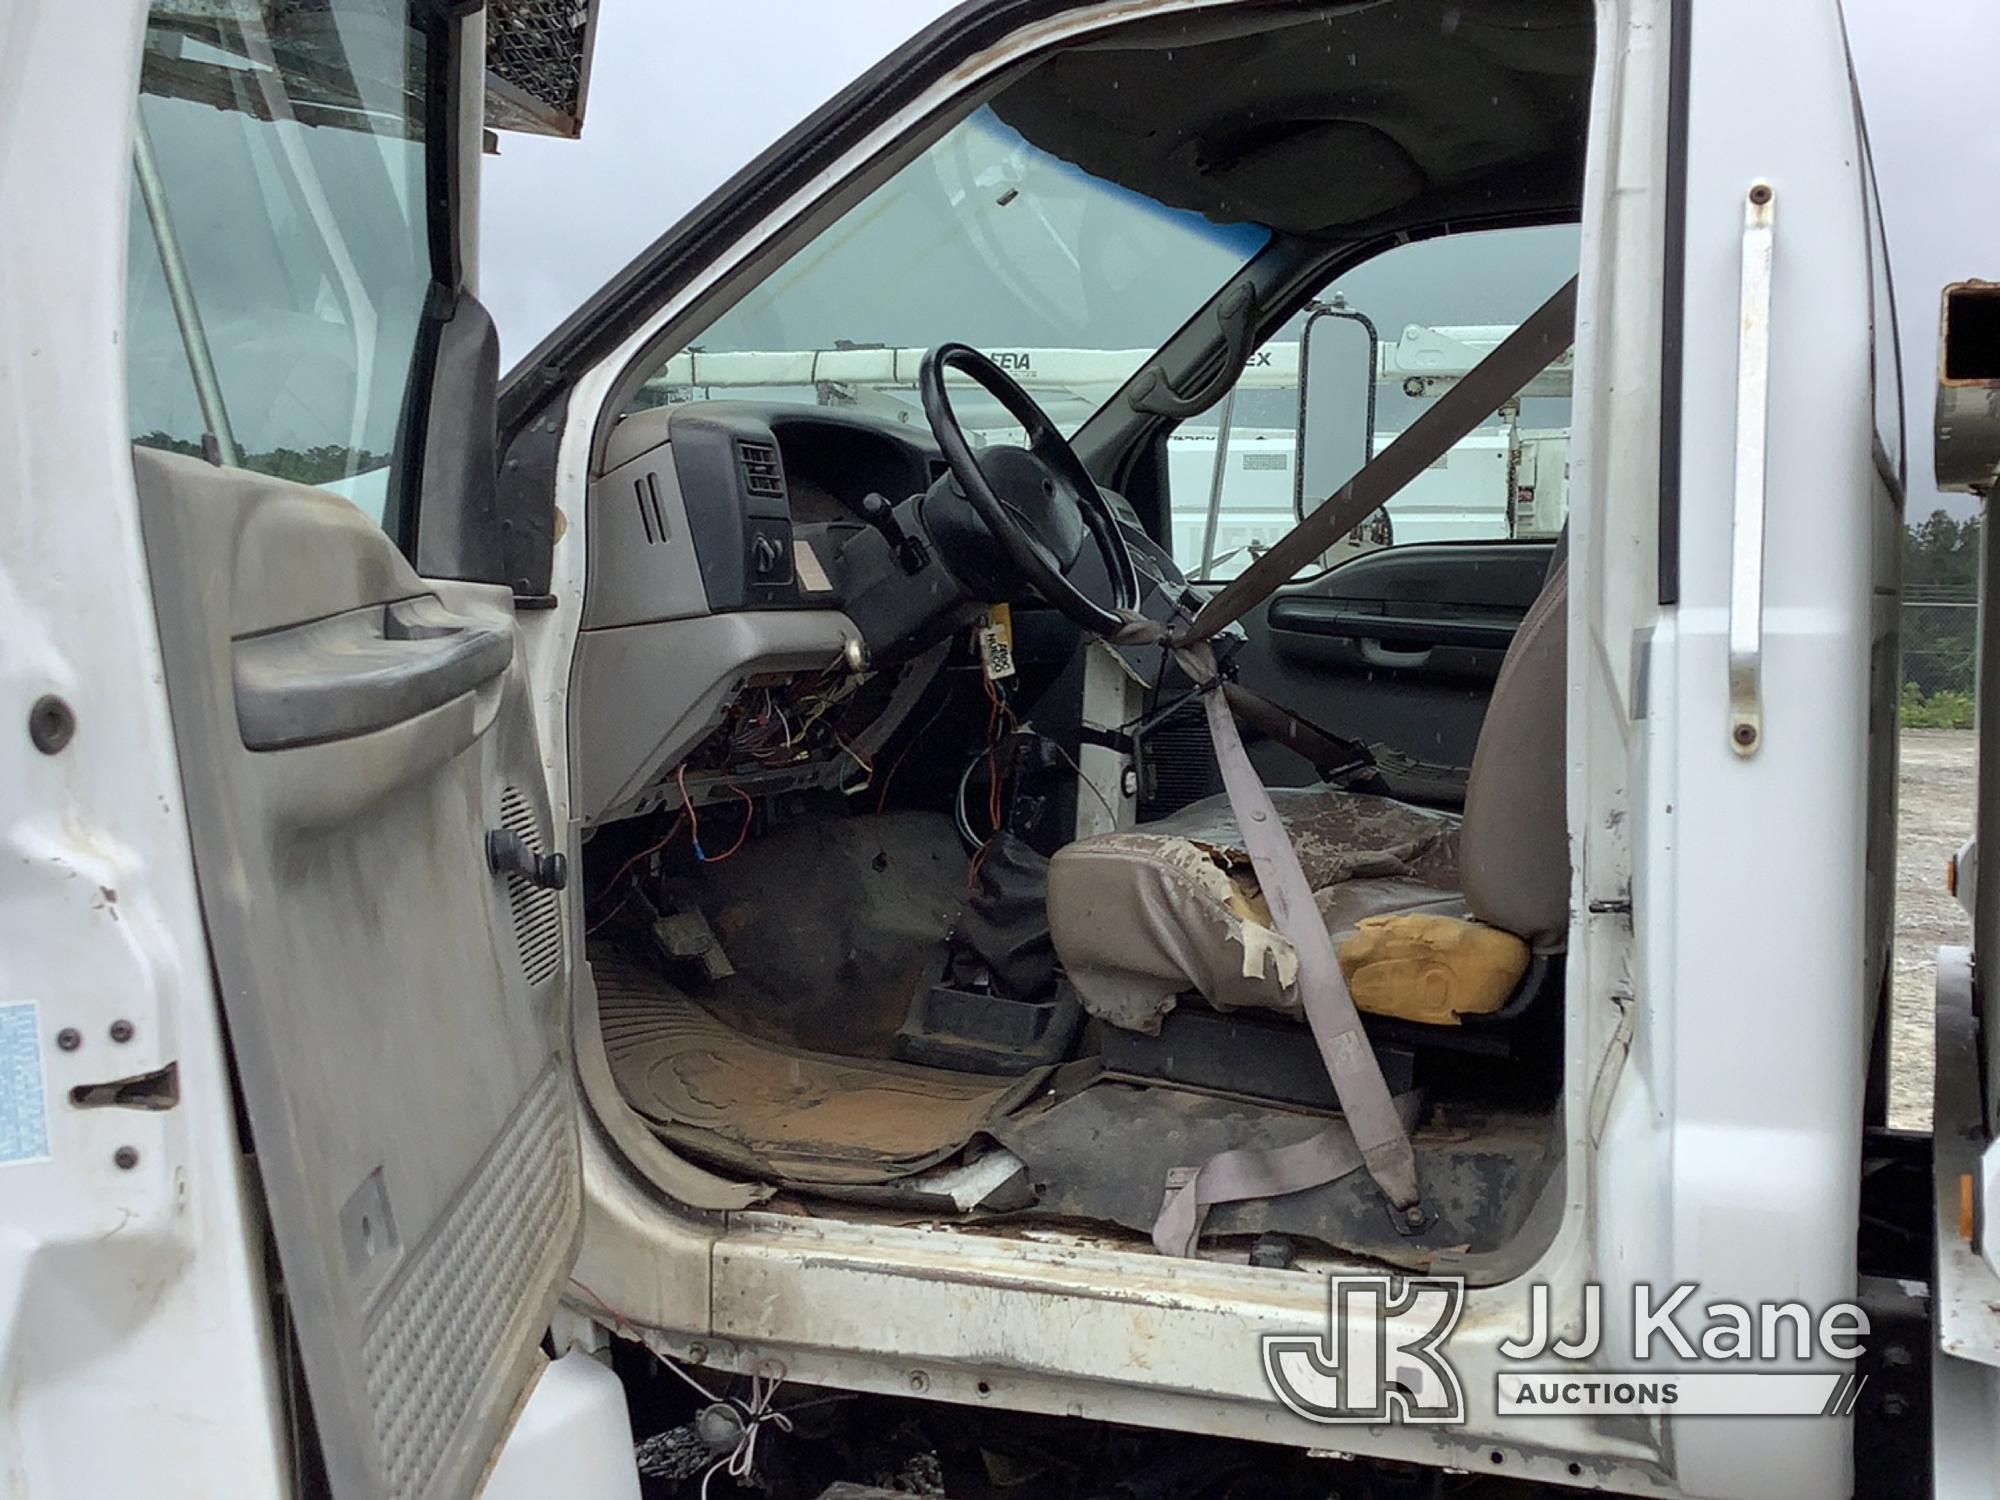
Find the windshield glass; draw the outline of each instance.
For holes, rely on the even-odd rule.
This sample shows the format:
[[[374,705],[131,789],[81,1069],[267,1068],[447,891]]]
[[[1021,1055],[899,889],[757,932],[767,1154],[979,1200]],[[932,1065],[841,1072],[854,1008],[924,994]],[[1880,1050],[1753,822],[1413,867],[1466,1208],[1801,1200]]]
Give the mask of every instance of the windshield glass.
[[[914,424],[923,420],[914,385],[917,363],[925,348],[951,339],[974,344],[1021,381],[1065,432],[1073,431],[1271,237],[1262,225],[1219,224],[1105,181],[1033,145],[983,107],[825,230],[735,306],[653,371],[633,404],[641,407],[712,398],[743,398],[855,407]],[[995,440],[1011,429],[1011,418],[969,386],[954,392],[956,413],[969,431]]]
[[[136,136],[127,287],[128,372],[132,433],[137,442],[337,490],[399,536],[398,481],[425,298],[432,276],[426,194],[427,45],[423,23],[404,0],[330,0],[310,6],[191,5],[185,0],[158,0],[148,24]]]

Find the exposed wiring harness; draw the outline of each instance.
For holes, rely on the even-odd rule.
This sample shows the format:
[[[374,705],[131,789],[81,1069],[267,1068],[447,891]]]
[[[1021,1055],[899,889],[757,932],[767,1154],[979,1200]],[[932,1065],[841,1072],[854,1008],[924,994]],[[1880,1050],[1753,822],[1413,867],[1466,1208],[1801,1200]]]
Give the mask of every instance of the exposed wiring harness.
[[[794,1427],[786,1412],[776,1409],[773,1403],[787,1376],[787,1366],[779,1359],[760,1359],[750,1373],[750,1392],[747,1399],[718,1395],[686,1370],[679,1362],[647,1345],[637,1328],[589,1287],[572,1277],[571,1284],[585,1293],[620,1330],[648,1349],[658,1362],[707,1402],[710,1408],[725,1408],[734,1412],[742,1427],[733,1447],[709,1464],[704,1473],[698,1495],[707,1500],[714,1477],[720,1472],[739,1483],[752,1477],[759,1435],[766,1425],[788,1434]],[[824,1399],[803,1404],[809,1406],[826,1404]]]
[[[683,801],[683,809],[665,834],[625,860],[599,890],[598,901],[604,901],[620,888],[628,875],[640,864],[665,850],[685,828],[693,831],[693,852],[700,863],[720,863],[737,853],[744,845],[755,817],[755,802],[749,793],[731,781],[725,785],[743,801],[744,811],[742,823],[729,847],[718,855],[707,855],[700,843],[698,814],[686,788],[684,766],[677,770],[676,779]],[[595,933],[613,919],[627,904],[631,892],[628,886],[611,905],[605,908],[585,929],[585,937]]]
[[[733,782],[725,782],[726,787],[742,799],[745,809],[744,820],[734,841],[727,850],[718,855],[710,855],[703,849],[700,838],[700,818],[686,786],[686,763],[676,769],[675,778],[682,799],[684,814],[692,829],[692,849],[699,863],[719,863],[738,853],[747,839],[748,833],[755,816],[755,803],[750,794]]]

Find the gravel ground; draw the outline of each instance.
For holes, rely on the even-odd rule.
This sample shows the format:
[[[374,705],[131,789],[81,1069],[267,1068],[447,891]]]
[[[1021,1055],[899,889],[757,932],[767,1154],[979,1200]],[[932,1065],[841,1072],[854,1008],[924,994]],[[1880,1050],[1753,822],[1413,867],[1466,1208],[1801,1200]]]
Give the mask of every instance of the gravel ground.
[[[1934,957],[1937,946],[1969,942],[1969,921],[1944,886],[1947,860],[1969,835],[1973,822],[1975,737],[1972,731],[1903,730],[1900,746],[1899,846],[1893,993],[1892,1077],[1889,1121],[1892,1126],[1922,1130],[1930,1129],[1933,1062]]]

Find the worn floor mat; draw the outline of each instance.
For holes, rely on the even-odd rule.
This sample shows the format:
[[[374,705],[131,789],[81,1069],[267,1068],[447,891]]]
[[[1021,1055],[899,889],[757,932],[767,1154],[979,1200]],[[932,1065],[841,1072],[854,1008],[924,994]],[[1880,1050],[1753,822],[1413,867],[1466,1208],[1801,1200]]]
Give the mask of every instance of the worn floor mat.
[[[742,1034],[628,961],[593,958],[604,1048],[622,1095],[664,1139],[713,1164],[770,1181],[801,1185],[884,1183],[923,1169],[947,1158],[1035,1093],[1047,1070],[1016,1078],[998,1078],[806,1051]]]
[[[888,1058],[919,984],[935,980],[945,964],[945,937],[965,900],[965,857],[951,819],[939,813],[891,812],[881,816],[805,820],[760,833],[729,860],[710,862],[666,884],[669,897],[704,914],[737,972],[727,979],[698,984],[689,994],[746,1032],[767,1041],[840,1055]]]
[[[1040,1211],[1062,1218],[1114,1222],[1130,1230],[1149,1233],[1163,1202],[1167,1173],[1174,1168],[1196,1166],[1224,1149],[1289,1145],[1324,1128],[1326,1116],[1268,1108],[1182,1090],[1102,1081],[1052,1107],[990,1126],[986,1132],[1024,1160]],[[1396,1265],[1423,1270],[1445,1253],[1485,1253],[1510,1239],[1531,1207],[1549,1170],[1554,1132],[1546,1115],[1482,1114],[1478,1119],[1422,1125],[1414,1136],[1425,1203],[1435,1219],[1418,1237],[1399,1234],[1379,1190],[1365,1172],[1285,1197],[1216,1206],[1206,1220],[1203,1239],[1275,1232]]]

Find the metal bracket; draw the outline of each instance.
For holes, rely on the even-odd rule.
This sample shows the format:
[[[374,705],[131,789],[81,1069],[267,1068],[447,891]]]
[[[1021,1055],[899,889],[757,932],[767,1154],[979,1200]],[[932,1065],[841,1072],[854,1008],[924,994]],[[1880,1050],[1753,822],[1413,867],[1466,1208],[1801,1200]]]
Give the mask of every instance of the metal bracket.
[[[1774,193],[1770,184],[1759,179],[1747,190],[1742,243],[1736,431],[1728,637],[1728,675],[1731,747],[1739,757],[1753,756],[1762,744],[1761,672],[1771,293],[1774,255]]]

